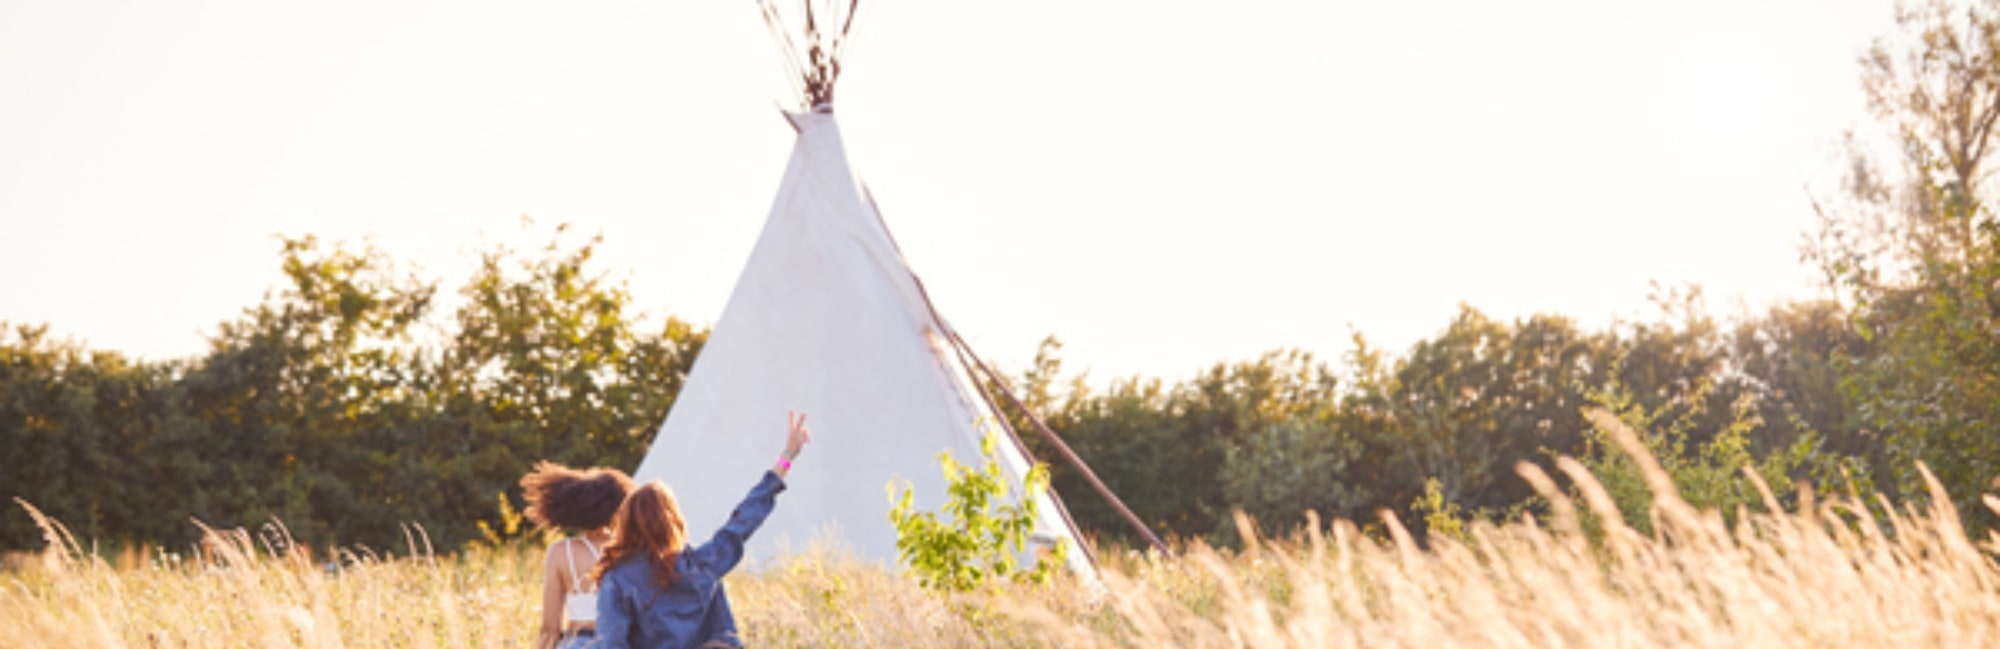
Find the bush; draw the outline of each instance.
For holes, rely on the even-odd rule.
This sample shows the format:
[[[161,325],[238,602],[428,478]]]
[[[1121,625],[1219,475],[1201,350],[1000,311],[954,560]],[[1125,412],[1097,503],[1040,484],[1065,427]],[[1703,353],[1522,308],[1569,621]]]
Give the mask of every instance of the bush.
[[[1007,502],[1010,490],[994,451],[995,435],[988,433],[981,445],[983,464],[976,470],[957,461],[949,452],[939,454],[943,470],[950,485],[943,512],[950,520],[941,520],[938,513],[915,511],[912,490],[888,485],[894,505],[888,517],[898,530],[897,546],[901,562],[913,572],[924,586],[940,591],[966,592],[1003,580],[1045,583],[1056,566],[1062,565],[1068,549],[1059,541],[1051,554],[1036,558],[1032,566],[1022,567],[1016,557],[1024,553],[1028,537],[1032,533],[1039,509],[1033,496],[1049,484],[1046,465],[1036,464],[1024,477],[1018,500]]]

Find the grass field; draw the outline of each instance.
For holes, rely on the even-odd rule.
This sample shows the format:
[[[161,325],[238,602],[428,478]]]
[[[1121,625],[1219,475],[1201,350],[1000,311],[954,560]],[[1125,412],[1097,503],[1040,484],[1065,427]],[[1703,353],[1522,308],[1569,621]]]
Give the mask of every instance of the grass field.
[[[748,644],[763,647],[1014,647],[1019,646],[1228,647],[2000,647],[2000,580],[1992,538],[1975,544],[1948,508],[1867,507],[1854,495],[1824,498],[1787,512],[1744,513],[1732,527],[1716,512],[1691,510],[1656,480],[1655,535],[1643,536],[1617,521],[1611,503],[1578,464],[1563,462],[1584,502],[1574,503],[1538,472],[1528,472],[1553,502],[1548,520],[1471,525],[1464,541],[1442,540],[1421,549],[1392,522],[1384,539],[1363,535],[1344,520],[1285,541],[1264,540],[1239,553],[1189,546],[1175,558],[1127,554],[1107,557],[1101,583],[1015,586],[970,596],[937,597],[896,573],[813,551],[734,578],[730,587]],[[200,557],[138,556],[87,558],[51,524],[49,533],[71,549],[17,557],[0,579],[0,647],[528,647],[535,623],[539,548],[473,550],[451,557],[388,560],[348,554],[337,572],[282,545],[282,534],[214,533]]]

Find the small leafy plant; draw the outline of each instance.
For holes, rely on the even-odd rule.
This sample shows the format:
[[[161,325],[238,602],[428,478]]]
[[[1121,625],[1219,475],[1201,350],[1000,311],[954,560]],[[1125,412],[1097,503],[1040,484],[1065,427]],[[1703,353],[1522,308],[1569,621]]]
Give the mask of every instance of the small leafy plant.
[[[1046,487],[1049,479],[1046,466],[1037,463],[1023,478],[1019,498],[1009,499],[1010,488],[994,452],[995,436],[989,432],[981,443],[982,465],[976,468],[963,465],[948,452],[939,454],[942,468],[949,483],[948,498],[941,513],[915,510],[912,490],[906,483],[900,490],[895,483],[887,485],[893,505],[889,518],[898,531],[897,548],[902,563],[914,573],[925,587],[946,592],[966,592],[1004,580],[1045,584],[1056,566],[1064,565],[1067,549],[1059,538],[1049,553],[1037,555],[1029,566],[1020,561],[1038,515],[1038,504],[1033,495]]]

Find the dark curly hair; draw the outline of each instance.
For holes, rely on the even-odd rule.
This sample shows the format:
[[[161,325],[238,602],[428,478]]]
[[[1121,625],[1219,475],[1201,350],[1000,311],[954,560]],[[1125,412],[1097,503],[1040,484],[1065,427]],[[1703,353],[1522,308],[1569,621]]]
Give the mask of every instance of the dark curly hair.
[[[519,480],[528,506],[523,514],[542,528],[561,531],[587,531],[607,526],[633,486],[630,477],[618,469],[601,467],[579,470],[545,460],[536,464],[533,470]]]

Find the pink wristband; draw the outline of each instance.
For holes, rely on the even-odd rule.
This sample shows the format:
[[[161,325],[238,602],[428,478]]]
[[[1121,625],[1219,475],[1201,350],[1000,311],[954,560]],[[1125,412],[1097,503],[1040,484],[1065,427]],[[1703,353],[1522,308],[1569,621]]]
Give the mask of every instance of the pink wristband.
[[[777,461],[777,465],[788,471],[793,467],[790,459],[781,455]]]

